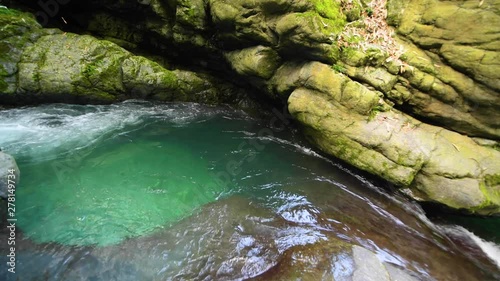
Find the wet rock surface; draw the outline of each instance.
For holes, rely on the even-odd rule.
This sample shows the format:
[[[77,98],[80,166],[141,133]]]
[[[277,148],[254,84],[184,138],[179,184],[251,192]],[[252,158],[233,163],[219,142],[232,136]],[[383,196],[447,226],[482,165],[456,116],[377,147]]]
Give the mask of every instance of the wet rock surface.
[[[350,195],[332,191],[332,186],[325,186],[318,196],[308,196],[310,206],[304,205],[290,208],[282,207],[285,212],[277,214],[273,211],[239,196],[233,196],[205,206],[191,216],[173,225],[163,227],[151,235],[129,239],[117,245],[104,247],[88,247],[65,246],[54,243],[35,244],[19,232],[17,248],[19,275],[23,280],[34,280],[40,276],[56,280],[116,280],[284,280],[431,280],[453,280],[458,277],[467,280],[486,280],[493,277],[480,270],[464,255],[446,251],[454,247],[449,241],[441,239],[412,215],[394,206],[387,213],[399,212],[392,217],[382,217],[367,205],[341,206],[340,202]],[[357,221],[352,215],[361,210],[372,221],[367,225]],[[307,213],[314,214],[315,222],[296,219]],[[371,227],[372,223],[383,224],[387,231],[379,231]],[[323,196],[333,194],[341,195],[335,202]],[[345,211],[345,217],[335,215],[338,207]],[[394,217],[408,224],[395,226]],[[314,208],[320,208],[326,212],[317,213]],[[286,211],[295,216],[285,216]],[[383,200],[372,202],[379,205]],[[295,186],[289,190],[298,191]]]

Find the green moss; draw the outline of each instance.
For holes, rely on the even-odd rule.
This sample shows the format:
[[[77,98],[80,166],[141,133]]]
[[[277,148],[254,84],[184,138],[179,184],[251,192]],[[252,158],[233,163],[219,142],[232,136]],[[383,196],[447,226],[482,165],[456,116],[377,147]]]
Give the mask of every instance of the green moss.
[[[46,62],[47,53],[47,49],[43,49],[41,48],[36,50],[36,49],[29,48],[27,52],[28,53],[29,53],[28,57],[31,57],[31,55],[35,56],[35,54],[39,53],[39,57],[36,60],[36,62],[37,66],[35,70],[37,73],[45,66]]]
[[[82,75],[88,79],[92,82],[98,82],[94,80],[102,80],[100,81],[104,83],[108,81],[106,81],[102,79],[104,77],[99,77],[99,76],[102,72],[102,70],[103,60],[101,59],[96,58],[96,59],[88,63],[83,66]]]
[[[190,20],[188,21],[194,22],[198,19],[197,12],[194,7],[188,7],[185,14],[186,16],[186,20]]]
[[[82,72],[82,74],[86,77],[90,79],[97,74],[97,62],[92,62],[86,65],[85,65],[84,69]]]
[[[378,104],[371,109],[369,113],[368,121],[370,121],[374,120],[378,113],[381,112],[385,112],[386,110],[383,105]]]
[[[297,18],[304,18],[304,21],[300,22],[303,24],[310,24],[310,30],[317,30],[321,31],[324,35],[329,36],[335,35],[335,33],[340,33],[343,29],[346,22],[343,17],[330,19],[331,18],[324,18],[315,11],[308,11],[303,13],[297,14]]]
[[[498,142],[493,146],[493,150],[494,149],[498,151],[500,151],[500,142]]]
[[[488,175],[486,176],[484,181],[487,186],[491,186],[500,185],[500,174],[496,174],[492,175]],[[498,190],[499,195],[500,194],[500,190]]]
[[[73,89],[69,93],[69,94],[77,96],[78,101],[88,103],[111,103],[117,101],[117,97],[107,92],[94,87],[91,87],[79,85],[73,85]]]
[[[349,43],[350,45],[354,45],[363,41],[363,40],[362,36],[358,35],[349,35],[344,37],[345,42]]]
[[[0,64],[0,76],[8,76],[8,72],[7,72],[2,64]]]
[[[167,86],[172,88],[176,86],[177,84],[178,79],[176,75],[172,72],[168,71],[165,71],[164,74],[161,79],[162,83]]]
[[[353,62],[355,66],[356,65],[360,64],[364,64],[365,60],[365,58],[364,53],[363,53],[356,48],[352,47],[343,47],[339,50],[341,50],[341,60],[348,63]]]
[[[116,97],[113,95],[106,92],[97,91],[92,93],[91,98],[100,102],[109,103],[116,101]]]
[[[362,6],[361,2],[357,1],[351,1],[349,7],[345,7],[348,5],[343,5],[346,3],[342,0],[343,12],[346,16],[346,17],[349,22],[353,22],[358,20],[362,17],[362,12],[364,9]]]
[[[0,15],[17,16],[22,14],[22,13],[16,10],[7,8],[2,6],[0,6]]]
[[[374,16],[373,15],[373,9],[370,7],[366,7],[365,10],[366,13],[368,17]]]
[[[2,62],[7,61],[0,56],[0,93],[3,92],[8,89],[9,85],[5,80],[6,77],[10,76],[9,74],[2,64]],[[0,51],[1,53],[1,49],[0,47]]]
[[[388,54],[381,50],[376,48],[371,48],[366,51],[367,63],[368,63],[373,66],[379,66],[383,64],[388,56]]]
[[[341,11],[340,3],[335,0],[310,0],[313,6],[314,10],[303,13],[303,15],[308,17],[320,15],[323,19],[322,21],[325,26],[329,26],[327,27],[329,33],[332,29],[336,32],[340,32],[346,24],[346,19],[345,15]]]
[[[7,91],[8,85],[7,81],[6,83],[3,77],[0,77],[0,93],[3,93],[6,89]]]
[[[333,44],[332,45],[327,54],[326,55],[329,60],[335,62],[339,61],[340,57],[341,57],[341,53],[340,48],[339,48]]]
[[[334,146],[336,151],[337,157],[344,159],[353,159],[353,153],[351,145],[341,138],[337,138],[333,143]]]
[[[357,163],[360,156],[363,152],[359,145],[348,138],[340,135],[336,137],[329,139],[332,145],[332,149],[335,156],[347,161],[348,159],[352,163]],[[314,138],[320,139],[325,138],[320,131],[316,131]]]
[[[333,69],[337,72],[341,73],[345,73],[346,71],[346,70],[345,66],[341,63],[337,63],[333,65],[332,64],[332,69]]]
[[[479,185],[480,189],[485,197],[485,200],[481,204],[470,209],[474,213],[482,214],[487,215],[500,212],[500,189],[490,188],[488,187],[494,186],[498,186],[500,183],[500,174],[496,174],[494,175],[487,175],[483,181]]]
[[[341,8],[339,2],[335,0],[311,0],[314,6],[316,12],[322,16],[323,17],[331,19],[343,18],[344,17],[341,12]]]

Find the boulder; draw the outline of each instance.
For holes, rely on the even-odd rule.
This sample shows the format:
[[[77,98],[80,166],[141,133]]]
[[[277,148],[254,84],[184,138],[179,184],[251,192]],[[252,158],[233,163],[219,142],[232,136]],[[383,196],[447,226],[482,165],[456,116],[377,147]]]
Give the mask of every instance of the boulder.
[[[388,105],[378,93],[337,73],[326,65],[316,62],[280,68],[273,79],[276,83],[275,88],[284,95],[289,91],[288,108],[292,116],[303,124],[305,135],[322,150],[366,171],[379,176],[399,186],[407,187],[411,196],[419,200],[438,202],[456,209],[465,209],[480,214],[498,214],[500,210],[500,161],[500,152],[494,148],[481,146],[468,137],[446,129],[426,124]]]
[[[9,188],[9,184],[12,184],[16,189],[20,179],[20,171],[18,167],[14,158],[10,155],[0,151],[0,198],[7,198],[10,193],[8,192]]]
[[[246,98],[236,87],[207,74],[177,69],[169,70],[159,64],[141,56],[136,56],[114,43],[104,40],[99,40],[91,36],[69,33],[54,29],[44,29],[28,14],[24,14],[13,10],[7,14],[0,9],[0,20],[9,31],[0,40],[0,49],[3,45],[5,50],[0,58],[0,83],[3,87],[0,91],[0,96],[5,104],[22,104],[52,102],[85,103],[109,103],[131,98],[153,99],[163,101],[192,101],[208,103],[232,102],[237,103]]]
[[[354,271],[352,279],[354,281],[390,281],[389,274],[384,266],[373,252],[358,246],[353,246],[353,257],[356,268]]]
[[[375,253],[360,246],[353,246],[352,250],[355,269],[352,278],[353,281],[416,281],[420,280],[409,273],[393,265],[381,262]]]

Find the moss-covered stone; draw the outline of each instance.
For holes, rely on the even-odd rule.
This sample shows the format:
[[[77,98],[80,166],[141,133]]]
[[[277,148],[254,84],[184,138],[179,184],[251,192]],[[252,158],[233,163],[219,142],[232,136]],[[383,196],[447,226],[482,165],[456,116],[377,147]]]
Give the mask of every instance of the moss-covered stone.
[[[316,12],[322,17],[330,19],[335,20],[342,24],[345,17],[342,13],[340,2],[341,1],[333,0],[309,0],[313,3],[315,12]]]
[[[396,27],[398,36],[402,39],[398,41],[406,50],[403,59],[412,67],[402,74],[412,85],[400,85],[398,97],[409,91],[415,93],[409,96],[407,101],[411,106],[413,113],[446,127],[468,135],[498,139],[500,138],[500,123],[498,95],[500,66],[498,54],[500,46],[494,34],[500,33],[500,16],[489,4],[481,5],[465,2],[428,0],[424,1],[389,1],[387,5],[389,23]]]
[[[480,205],[472,208],[479,213],[486,214],[486,215],[493,214],[498,214],[500,211],[500,174],[489,174],[484,177],[484,181],[480,182],[480,188],[485,197],[484,202]]]
[[[375,126],[364,126],[366,123],[366,118],[361,115],[353,115],[348,113],[349,109],[341,107],[330,101],[318,92],[299,88],[293,92],[289,99],[289,111],[297,120],[306,126],[305,131],[311,141],[323,150],[359,168],[380,176],[401,185],[409,185],[412,181],[417,171],[417,169],[396,163],[394,158],[397,158],[397,152],[394,156],[375,148],[383,145],[384,139],[376,137],[384,128],[374,130]]]
[[[257,46],[227,53],[226,57],[236,72],[242,75],[253,76],[266,80],[272,77],[272,76],[279,66],[280,58],[274,50],[268,47],[261,46]]]
[[[440,128],[424,124],[393,108],[383,100],[380,94],[318,63],[310,63],[302,65],[288,66],[279,70],[276,75],[289,75],[288,79],[273,79],[286,85],[277,85],[276,89],[282,89],[286,92],[293,90],[288,100],[288,108],[293,117],[305,126],[304,130],[310,140],[323,150],[359,168],[386,179],[398,185],[411,187],[420,198],[440,203],[456,209],[465,209],[480,214],[498,213],[499,204],[498,197],[498,185],[487,174],[500,172],[500,153],[492,148],[481,146],[465,136]],[[370,116],[374,111],[378,114]]]
[[[0,65],[0,92],[2,92],[6,90],[8,86],[8,84],[5,80],[6,77],[10,75],[9,74],[5,69],[3,65]]]
[[[177,1],[176,14],[176,19],[179,24],[186,25],[191,27],[196,30],[202,30],[206,29],[207,19],[205,1],[201,0],[181,0]]]
[[[11,96],[15,93],[17,85],[17,78],[15,74],[19,71],[17,65],[19,61],[24,47],[31,42],[43,35],[44,31],[41,27],[35,20],[32,15],[28,13],[24,13],[11,9],[2,8],[0,11],[0,67],[0,100],[3,94]]]
[[[9,37],[0,40],[0,47],[5,46],[6,52],[1,55],[10,59],[15,67],[9,70],[9,62],[1,63],[0,84],[3,93],[7,93],[6,89],[12,85],[10,102],[15,102],[16,97],[22,97],[25,102],[30,100],[87,103],[108,103],[127,98],[154,98],[166,101],[195,101],[211,103],[218,103],[222,98],[217,97],[217,89],[225,87],[224,83],[216,84],[209,82],[210,77],[187,71],[171,71],[143,57],[135,56],[112,42],[96,39],[90,36],[84,36],[52,30],[41,29],[34,21],[29,22],[13,17],[13,21],[20,21],[27,26],[23,29],[6,26],[10,30]],[[18,40],[18,49],[10,48],[12,42],[11,38]],[[4,83],[11,78],[15,78],[14,84]],[[238,93],[232,88],[233,93],[228,95],[235,97]]]
[[[311,11],[303,13],[294,13],[288,14],[280,18],[276,24],[276,31],[279,36],[279,48],[286,54],[298,56],[333,63],[338,60],[340,52],[338,47],[334,44],[334,40],[342,29],[345,22],[343,18],[333,20],[328,18],[323,18],[318,13]]]
[[[364,7],[362,5],[361,1],[348,1],[349,4],[348,7],[342,7],[343,12],[346,16],[347,21],[352,22],[359,20],[362,16],[362,12],[364,11]]]
[[[268,45],[276,43],[276,39],[271,28],[266,20],[266,16],[263,12],[258,2],[250,2],[241,0],[233,1],[228,1],[208,0],[210,8],[211,18],[217,29],[217,34],[220,41],[229,45],[244,45],[253,42],[253,45]]]
[[[87,27],[89,31],[104,38],[109,38],[115,43],[119,43],[119,45],[128,49],[133,49],[137,47],[137,44],[142,44],[145,40],[143,34],[136,31],[131,23],[125,20],[112,15],[108,13],[99,12],[101,13],[94,13],[90,19]]]

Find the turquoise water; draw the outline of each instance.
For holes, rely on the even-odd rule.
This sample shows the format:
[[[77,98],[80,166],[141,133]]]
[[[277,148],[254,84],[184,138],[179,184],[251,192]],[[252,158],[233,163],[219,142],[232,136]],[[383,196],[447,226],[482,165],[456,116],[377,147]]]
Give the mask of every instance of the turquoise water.
[[[192,156],[187,148],[179,143],[161,142],[146,138],[131,142],[124,138],[111,138],[94,149],[72,167],[65,166],[64,157],[29,165],[21,165],[24,174],[31,174],[22,183],[17,194],[19,201],[18,210],[19,225],[27,235],[37,242],[55,242],[74,245],[87,245],[91,244],[106,245],[119,243],[125,238],[145,234],[190,214],[195,208],[216,199],[222,191],[208,173],[208,162]],[[139,130],[138,134],[147,133],[147,130]]]
[[[484,240],[456,226],[449,220],[434,224],[427,220],[418,206],[397,194],[389,194],[358,173],[318,154],[291,127],[253,118],[227,107],[210,107],[194,104],[155,104],[137,100],[109,106],[48,105],[0,112],[0,143],[5,151],[15,156],[21,169],[21,179],[16,196],[17,204],[19,279],[36,281],[41,275],[53,280],[237,280],[258,277],[262,280],[292,280],[290,275],[312,280],[349,278],[355,269],[349,245],[359,245],[374,252],[383,263],[395,266],[423,280],[494,280],[500,273],[495,261],[499,233],[461,224],[489,241]],[[481,225],[498,225],[498,219],[480,220]],[[15,280],[11,276],[0,273],[2,280]],[[9,234],[0,231],[2,240]]]
[[[38,142],[39,151],[20,150],[16,142],[6,142],[7,150],[18,151],[17,156],[23,177],[17,193],[19,226],[25,234],[38,243],[55,242],[67,245],[107,245],[116,244],[126,239],[152,232],[191,214],[200,206],[232,193],[239,192],[247,186],[289,177],[302,171],[289,163],[298,162],[297,155],[287,155],[286,149],[272,154],[260,153],[265,147],[281,145],[264,140],[251,144],[246,138],[259,135],[259,128],[248,122],[242,113],[224,114],[222,110],[204,108],[194,105],[177,105],[169,107],[160,107],[139,102],[127,104],[118,110],[108,107],[60,106],[49,106],[40,114],[35,132],[27,128],[22,129],[22,133],[33,134],[25,143]],[[86,122],[95,122],[93,126],[76,129],[72,126],[87,125]],[[112,122],[101,127],[99,119]],[[20,130],[16,128],[11,128],[12,133]]]

